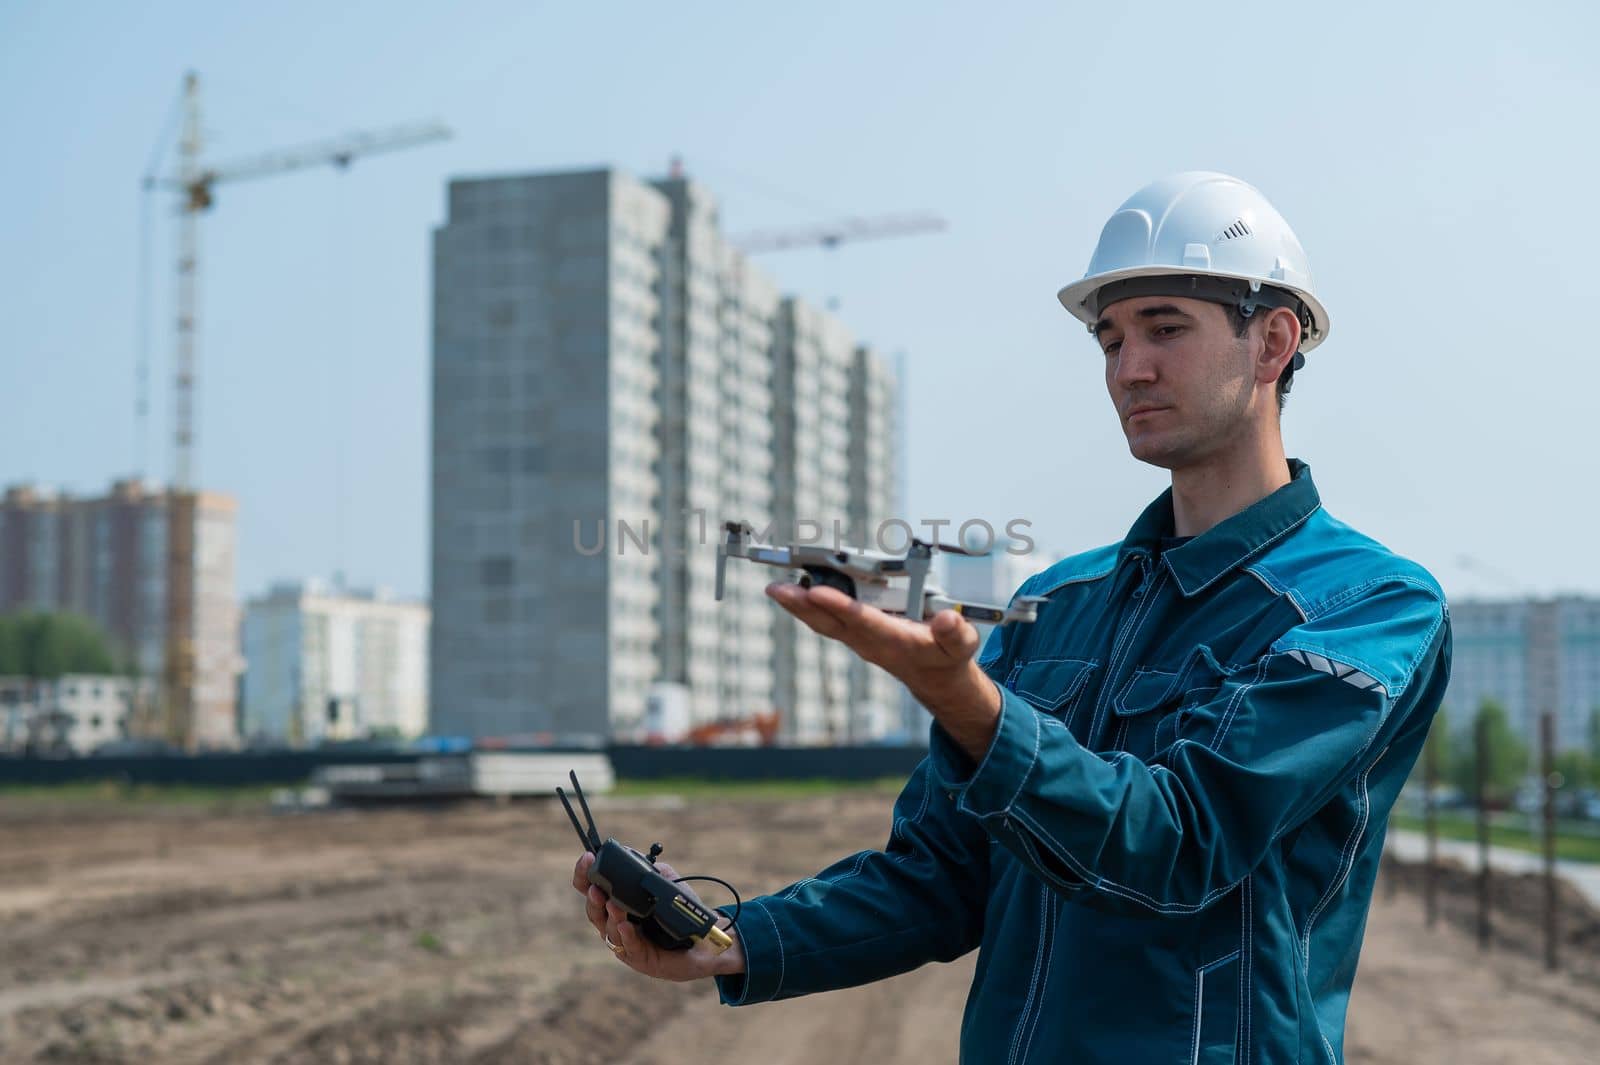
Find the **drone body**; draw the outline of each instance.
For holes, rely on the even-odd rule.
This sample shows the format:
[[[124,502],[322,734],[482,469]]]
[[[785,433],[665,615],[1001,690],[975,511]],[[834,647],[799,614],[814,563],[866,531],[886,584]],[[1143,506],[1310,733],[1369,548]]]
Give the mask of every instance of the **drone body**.
[[[1008,607],[966,602],[950,598],[927,580],[934,550],[970,555],[963,549],[913,540],[905,556],[893,556],[870,551],[812,545],[771,546],[754,542],[752,526],[745,522],[727,522],[724,527],[726,535],[718,550],[715,591],[717,600],[722,599],[727,558],[739,558],[802,573],[797,582],[804,587],[819,585],[836,588],[859,601],[888,613],[926,622],[941,610],[951,609],[976,623],[1033,622],[1043,597],[1020,596]]]

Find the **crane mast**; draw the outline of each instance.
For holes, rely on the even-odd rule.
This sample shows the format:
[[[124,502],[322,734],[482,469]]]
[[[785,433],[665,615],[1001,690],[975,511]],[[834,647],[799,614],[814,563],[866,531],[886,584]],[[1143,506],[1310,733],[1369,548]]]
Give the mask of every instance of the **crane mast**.
[[[175,338],[175,421],[174,488],[179,491],[188,491],[192,488],[193,402],[196,367],[196,323],[198,296],[198,214],[210,204],[208,194],[201,203],[191,192],[180,205],[177,273]],[[198,76],[192,72],[186,75],[184,91],[184,125],[179,147],[179,180],[185,190],[197,189],[202,132],[200,110]]]
[[[202,131],[198,75],[190,71],[184,81],[183,130],[179,146],[178,175],[155,183],[180,192],[175,338],[174,486],[177,491],[191,491],[195,484],[195,397],[198,373],[199,255],[199,216],[214,205],[216,184],[277,175],[323,164],[345,169],[358,157],[414,147],[450,137],[449,129],[439,124],[419,124],[314,143],[219,165],[201,165]]]
[[[176,176],[161,180],[148,177],[145,188],[160,187],[178,191],[177,281],[175,299],[173,483],[168,506],[165,638],[160,728],[167,740],[188,749],[197,743],[198,693],[202,635],[198,630],[195,572],[200,499],[196,492],[196,402],[199,361],[200,215],[213,206],[218,183],[271,176],[319,165],[346,168],[357,157],[421,145],[450,137],[450,130],[439,124],[417,125],[318,142],[223,165],[203,165],[199,76],[192,71],[185,75],[182,97],[182,126]],[[138,379],[145,380],[147,370],[141,363]]]

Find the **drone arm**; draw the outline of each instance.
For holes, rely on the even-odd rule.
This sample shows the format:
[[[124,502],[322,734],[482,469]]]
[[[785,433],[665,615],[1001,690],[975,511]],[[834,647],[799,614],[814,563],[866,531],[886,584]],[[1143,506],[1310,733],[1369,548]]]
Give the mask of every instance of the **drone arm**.
[[[715,580],[715,600],[722,600],[725,587],[725,572],[727,559],[731,554],[747,558],[745,550],[753,530],[746,521],[729,521],[724,523],[725,539],[718,546]]]
[[[914,605],[923,604],[924,598],[924,587],[931,562],[931,555],[925,552],[918,552],[914,549],[905,561],[905,571],[909,578],[909,585],[906,597],[906,613],[909,618]],[[915,620],[921,621],[927,617],[929,612],[924,605]]]
[[[974,623],[1003,625],[1012,622],[1032,622],[1036,619],[1037,603],[1043,601],[1035,597],[1020,597],[1008,607],[1004,607],[954,600],[936,591],[927,595],[924,606],[925,616],[930,616],[944,609],[950,609]]]
[[[1038,607],[1049,600],[1046,597],[1030,596],[1017,596],[1006,609],[1001,624],[1013,621],[1032,623],[1036,620]]]

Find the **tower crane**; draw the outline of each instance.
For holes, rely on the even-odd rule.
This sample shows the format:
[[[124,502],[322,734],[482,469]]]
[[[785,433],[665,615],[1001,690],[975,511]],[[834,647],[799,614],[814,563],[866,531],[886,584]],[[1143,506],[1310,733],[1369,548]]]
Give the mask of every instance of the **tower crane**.
[[[909,236],[942,231],[948,227],[944,219],[927,211],[864,218],[852,217],[826,224],[756,231],[730,239],[730,243],[745,254],[751,255],[809,247],[821,247],[829,256],[831,274],[831,255],[842,243]],[[830,293],[826,302],[829,310],[837,310],[838,300],[836,295]]]
[[[215,187],[222,183],[262,178],[322,165],[346,169],[356,158],[414,147],[448,138],[451,130],[439,123],[419,124],[357,134],[303,145],[216,165],[202,165],[200,158],[202,141],[198,74],[189,72],[184,81],[184,123],[179,149],[179,171],[175,177],[147,179],[147,185],[177,190],[180,194],[175,369],[174,488],[181,492],[193,488],[195,440],[193,402],[197,373],[198,261],[199,216],[215,204]]]
[[[421,124],[350,135],[215,165],[201,163],[202,132],[198,75],[190,71],[185,77],[182,99],[183,126],[179,149],[179,168],[175,177],[145,177],[146,194],[158,189],[177,190],[179,223],[175,335],[174,477],[168,526],[167,609],[161,728],[168,740],[191,749],[197,740],[197,670],[199,634],[196,629],[193,576],[195,496],[195,446],[194,403],[198,357],[199,217],[214,205],[216,185],[273,176],[322,165],[346,168],[359,157],[409,148],[448,138],[451,132],[441,124]],[[140,364],[139,415],[145,411],[143,390],[148,368]]]
[[[848,218],[830,224],[759,231],[732,238],[731,243],[748,255],[793,249],[799,247],[819,246],[831,251],[841,243],[906,236],[942,231],[948,226],[940,216],[924,212],[917,212],[868,218]]]

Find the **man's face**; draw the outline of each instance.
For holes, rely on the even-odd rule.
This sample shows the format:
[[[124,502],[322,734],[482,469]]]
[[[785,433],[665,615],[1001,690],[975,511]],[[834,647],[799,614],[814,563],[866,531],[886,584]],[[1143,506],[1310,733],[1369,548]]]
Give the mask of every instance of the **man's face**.
[[[1132,454],[1140,460],[1169,470],[1200,462],[1241,438],[1252,416],[1251,406],[1256,384],[1251,331],[1239,338],[1221,304],[1188,298],[1152,296],[1117,301],[1103,310],[1094,331],[1105,357],[1105,380]]]

